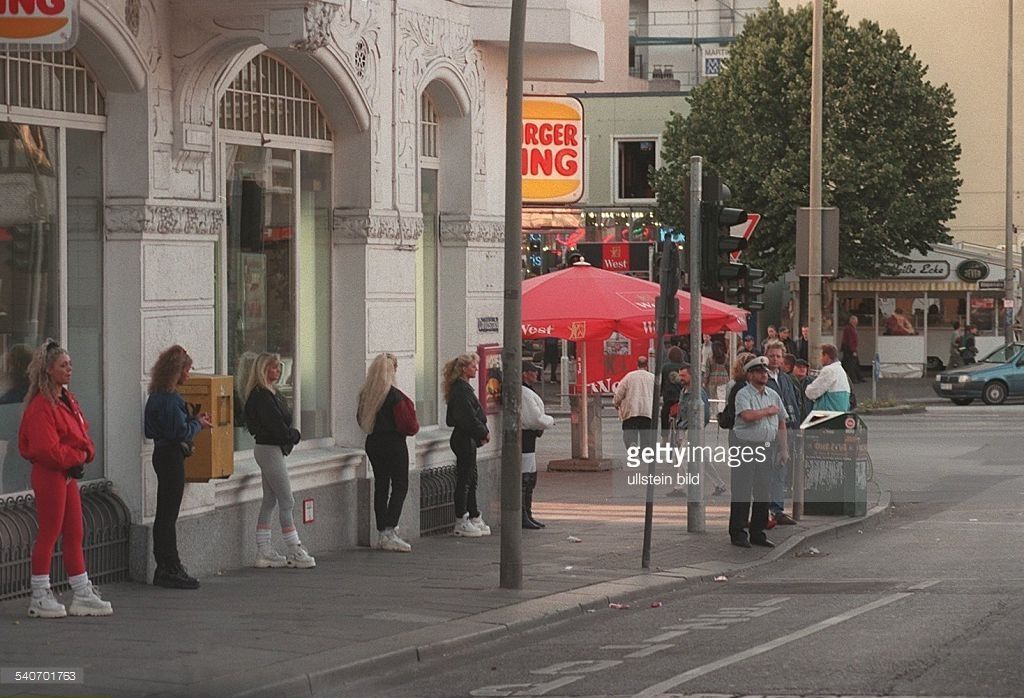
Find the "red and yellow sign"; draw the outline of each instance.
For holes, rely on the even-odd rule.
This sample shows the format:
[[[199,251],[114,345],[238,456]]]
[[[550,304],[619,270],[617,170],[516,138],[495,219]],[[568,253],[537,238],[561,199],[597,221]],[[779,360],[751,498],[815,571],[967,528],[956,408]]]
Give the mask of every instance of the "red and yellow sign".
[[[524,96],[523,110],[522,189],[524,203],[574,203],[582,197],[584,189],[583,130],[583,106],[579,100],[571,97],[541,96]]]
[[[65,50],[73,46],[77,33],[77,18],[78,0],[0,0],[0,45],[4,48],[16,48],[20,45],[45,46],[54,50]]]

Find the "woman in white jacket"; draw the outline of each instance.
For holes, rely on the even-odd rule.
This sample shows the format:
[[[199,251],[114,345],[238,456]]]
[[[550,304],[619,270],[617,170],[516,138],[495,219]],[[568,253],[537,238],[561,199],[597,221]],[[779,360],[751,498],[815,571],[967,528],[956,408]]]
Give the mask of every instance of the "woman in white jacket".
[[[544,430],[554,425],[554,419],[545,413],[543,400],[532,390],[532,386],[537,380],[542,371],[541,367],[528,361],[524,361],[522,367],[521,427],[522,431],[522,528],[534,530],[543,528],[546,526],[534,519],[532,513],[532,498],[537,479],[537,471],[535,447],[536,440]]]

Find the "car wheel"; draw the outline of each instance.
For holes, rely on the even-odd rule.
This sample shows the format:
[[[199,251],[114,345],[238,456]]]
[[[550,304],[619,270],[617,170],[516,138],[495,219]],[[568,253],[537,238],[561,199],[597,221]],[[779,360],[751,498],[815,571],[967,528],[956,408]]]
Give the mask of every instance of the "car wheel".
[[[996,381],[992,381],[985,385],[982,398],[985,403],[989,405],[997,405],[1001,404],[1005,401],[1007,394],[1007,389],[1005,385]]]
[[[964,406],[971,404],[974,400],[974,398],[952,398],[952,401],[955,405]]]

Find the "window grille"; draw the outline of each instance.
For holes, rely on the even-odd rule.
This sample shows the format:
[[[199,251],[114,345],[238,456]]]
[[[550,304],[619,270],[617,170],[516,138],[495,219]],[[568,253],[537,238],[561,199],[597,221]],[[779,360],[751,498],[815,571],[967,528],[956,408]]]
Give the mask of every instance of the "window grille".
[[[105,99],[99,86],[73,52],[33,51],[22,53],[10,53],[0,52],[0,104],[9,106],[87,115],[105,116]]]
[[[221,99],[219,111],[219,124],[221,128],[269,135],[290,136],[331,141],[332,135],[325,116],[315,98],[298,76],[286,65],[269,54],[260,54],[242,68]]]
[[[428,95],[424,93],[421,99],[421,156],[427,158],[438,158],[438,125],[439,121],[437,112]]]

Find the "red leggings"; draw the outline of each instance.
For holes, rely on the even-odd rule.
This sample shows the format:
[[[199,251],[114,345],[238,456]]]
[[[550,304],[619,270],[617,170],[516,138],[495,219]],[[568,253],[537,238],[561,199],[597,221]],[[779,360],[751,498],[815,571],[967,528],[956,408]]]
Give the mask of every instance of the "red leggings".
[[[83,516],[77,479],[66,478],[62,473],[33,464],[31,472],[31,483],[34,491],[39,528],[32,554],[32,575],[49,575],[53,552],[58,536],[63,534],[63,557],[65,569],[69,577],[79,575],[85,572],[83,549]]]

